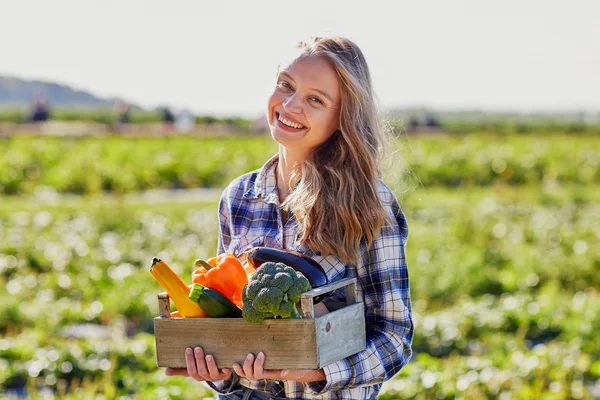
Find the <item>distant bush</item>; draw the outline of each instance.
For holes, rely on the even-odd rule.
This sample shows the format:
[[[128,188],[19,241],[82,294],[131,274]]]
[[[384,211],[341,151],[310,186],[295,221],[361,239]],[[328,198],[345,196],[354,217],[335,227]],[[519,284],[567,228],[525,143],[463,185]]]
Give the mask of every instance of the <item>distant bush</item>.
[[[93,110],[71,109],[54,109],[50,108],[50,120],[57,121],[78,121],[99,123],[109,125],[113,124],[118,121],[119,113],[112,110]],[[251,121],[237,117],[196,116],[195,120],[197,124],[227,124],[243,130],[249,130],[251,125]],[[163,118],[161,113],[157,111],[132,110],[129,117],[129,122],[135,124],[158,123],[162,122]],[[8,109],[4,110],[0,110],[0,122],[21,123],[26,122],[28,115],[28,111],[21,109]]]
[[[221,118],[212,116],[196,116],[195,119],[196,124],[204,124],[208,125],[215,124],[226,124],[240,129],[246,131],[251,128],[252,121],[245,119],[237,117],[225,117]]]
[[[540,134],[551,133],[586,134],[600,134],[600,123],[596,121],[574,120],[547,117],[518,119],[514,117],[503,117],[499,116],[455,118],[445,117],[443,114],[439,117],[420,118],[395,116],[387,119],[387,125],[395,135],[432,130],[456,134],[465,134],[485,132],[495,134]],[[95,110],[50,108],[50,119],[56,121],[84,121],[111,125],[118,121],[119,113],[114,110]],[[197,125],[211,125],[215,124],[228,125],[240,131],[250,131],[253,121],[238,117],[220,117],[208,115],[198,115],[194,117]],[[135,109],[130,112],[130,123],[139,124],[160,123],[163,115],[158,111],[150,111]],[[0,109],[0,122],[18,123],[25,122],[28,116],[28,111],[23,109]]]
[[[22,110],[16,109],[8,109],[4,110],[0,110],[0,122],[16,123],[20,123],[24,121],[26,115]]]
[[[553,133],[586,134],[600,134],[600,124],[574,121],[555,121],[551,120],[541,121],[529,121],[523,122],[507,120],[477,121],[468,121],[447,121],[440,124],[441,129],[450,133],[465,134],[476,132],[486,132],[496,134],[528,134]]]

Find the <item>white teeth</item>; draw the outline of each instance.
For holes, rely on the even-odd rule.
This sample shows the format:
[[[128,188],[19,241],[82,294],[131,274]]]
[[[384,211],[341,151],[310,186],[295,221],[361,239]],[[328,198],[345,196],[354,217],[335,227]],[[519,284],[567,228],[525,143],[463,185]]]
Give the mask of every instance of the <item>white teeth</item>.
[[[280,115],[279,114],[278,120],[284,124],[288,126],[293,127],[297,129],[301,129],[305,127],[303,126],[287,120]]]

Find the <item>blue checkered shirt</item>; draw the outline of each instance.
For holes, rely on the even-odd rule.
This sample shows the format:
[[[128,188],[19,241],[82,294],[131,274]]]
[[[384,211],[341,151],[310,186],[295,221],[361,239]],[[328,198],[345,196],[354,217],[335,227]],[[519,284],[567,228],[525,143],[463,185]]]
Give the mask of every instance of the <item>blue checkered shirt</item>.
[[[324,257],[310,250],[307,246],[296,242],[297,224],[293,216],[283,221],[277,190],[275,170],[278,159],[277,154],[260,169],[246,174],[234,180],[224,191],[219,204],[220,231],[218,242],[218,254],[226,252],[237,254],[250,246],[258,245],[299,251],[317,261],[324,268],[330,283],[346,277],[357,277],[358,298],[364,302],[366,323],[367,345],[365,350],[347,358],[324,367],[326,382],[301,383],[293,381],[262,380],[252,381],[239,377],[234,373],[229,380],[209,383],[210,387],[222,394],[230,394],[230,398],[236,398],[235,391],[241,389],[240,385],[262,392],[274,397],[310,399],[375,399],[383,382],[393,377],[410,360],[413,329],[408,273],[405,256],[405,246],[408,234],[407,223],[395,196],[385,184],[378,182],[378,194],[382,203],[393,218],[393,224],[384,226],[370,248],[362,244],[358,266],[343,264],[336,255]],[[323,302],[329,309],[343,300],[339,291]]]

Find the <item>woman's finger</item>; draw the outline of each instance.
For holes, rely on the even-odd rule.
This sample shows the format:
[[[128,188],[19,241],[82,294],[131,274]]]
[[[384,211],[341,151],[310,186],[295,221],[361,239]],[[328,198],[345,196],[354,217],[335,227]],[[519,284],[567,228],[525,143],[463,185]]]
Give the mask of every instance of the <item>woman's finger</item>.
[[[224,380],[229,379],[232,373],[231,369],[227,368],[222,368],[221,371],[219,380]]]
[[[286,380],[298,380],[298,381],[304,378],[308,374],[308,370],[283,370],[282,373],[282,378]]]
[[[264,358],[264,354],[261,350],[261,352],[259,352],[255,360],[253,367],[254,376],[256,380],[263,379],[265,378],[263,376],[264,370],[263,368],[265,356]]]
[[[261,351],[257,356],[256,360],[254,364],[254,375],[256,379],[273,379],[277,380],[282,379],[281,376],[282,370],[274,370],[264,369],[264,365],[266,358],[265,354]]]
[[[205,360],[208,371],[209,378],[213,381],[222,379],[222,375],[219,370],[216,364],[215,360],[213,356],[209,354],[205,356]]]
[[[196,363],[198,374],[203,380],[208,380],[210,379],[210,375],[207,369],[207,367],[205,361],[205,356],[202,348],[197,346],[194,350],[194,355]]]
[[[185,355],[187,371],[189,376],[196,380],[200,380],[201,379],[199,375],[198,374],[196,362],[193,351],[190,347],[185,350]]]
[[[290,380],[300,382],[312,382],[326,380],[325,373],[321,370],[291,370],[282,370],[279,379],[286,380]]]
[[[234,363],[232,367],[236,374],[241,377],[246,378],[245,374],[242,368],[239,364],[235,363]]]
[[[281,374],[282,372],[282,370],[264,370],[261,379],[268,379],[279,380],[283,379]]]
[[[170,376],[189,376],[188,371],[186,368],[166,368],[165,373],[165,375]]]
[[[253,354],[249,353],[246,358],[243,365],[243,369],[246,379],[253,380],[255,380],[253,368],[254,358],[255,358]]]

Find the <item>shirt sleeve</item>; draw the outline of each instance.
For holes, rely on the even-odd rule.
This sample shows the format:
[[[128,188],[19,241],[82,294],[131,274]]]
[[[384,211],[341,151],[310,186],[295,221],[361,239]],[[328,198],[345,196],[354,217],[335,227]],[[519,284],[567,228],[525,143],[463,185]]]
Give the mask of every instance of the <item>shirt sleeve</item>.
[[[229,394],[239,389],[240,388],[239,384],[239,376],[233,371],[231,376],[228,380],[214,381],[212,382],[208,381],[204,382],[209,388],[215,391],[220,394]]]
[[[326,381],[307,383],[307,389],[316,394],[379,384],[393,377],[407,364],[412,355],[413,324],[408,273],[405,255],[405,246],[408,236],[407,221],[391,191],[392,201],[388,206],[395,223],[385,225],[368,250],[363,247],[361,257],[362,265],[357,265],[357,278],[364,295],[367,345],[364,351],[324,367]]]
[[[226,252],[229,246],[231,240],[230,217],[228,193],[228,188],[226,188],[221,196],[218,207],[219,231],[217,249],[217,255],[221,254]],[[228,394],[237,389],[238,387],[239,376],[234,371],[228,380],[209,382],[204,383],[210,388],[221,394]]]
[[[218,207],[219,229],[217,249],[217,255],[221,254],[226,252],[229,247],[231,240],[230,217],[230,211],[228,195],[229,188],[226,188],[223,193],[220,199]]]

